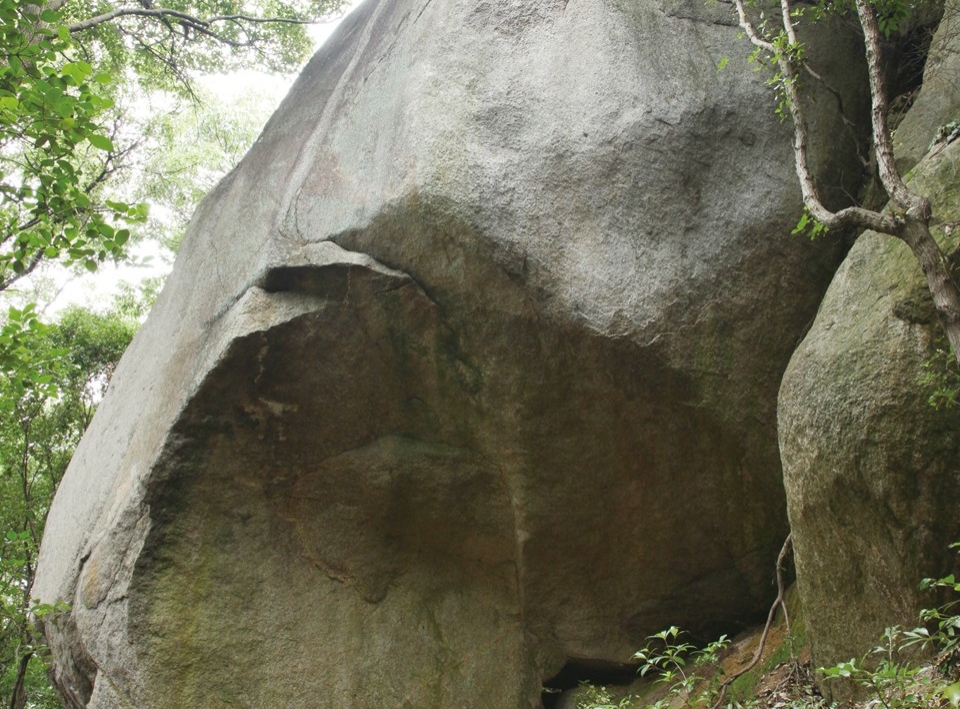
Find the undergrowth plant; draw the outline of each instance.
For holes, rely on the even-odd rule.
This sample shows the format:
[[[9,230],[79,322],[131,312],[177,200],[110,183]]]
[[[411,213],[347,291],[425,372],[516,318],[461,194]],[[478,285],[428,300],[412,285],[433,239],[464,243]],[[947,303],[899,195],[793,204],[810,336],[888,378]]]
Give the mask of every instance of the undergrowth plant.
[[[645,648],[635,653],[633,657],[642,663],[639,672],[641,676],[654,675],[656,683],[668,685],[668,696],[649,706],[653,709],[676,706],[677,699],[684,707],[698,706],[707,702],[713,694],[714,682],[697,692],[698,669],[706,665],[717,661],[719,652],[730,643],[726,635],[700,649],[680,639],[684,633],[678,627],[672,626],[668,629],[649,637],[652,642]]]
[[[929,391],[928,403],[937,410],[953,408],[960,403],[960,367],[953,353],[943,348],[939,348],[930,359],[924,362],[923,369],[918,378],[919,383]]]
[[[607,687],[603,686],[596,686],[589,684],[583,684],[581,693],[576,700],[577,709],[632,709],[636,706],[633,697],[629,695],[618,699],[613,696]]]
[[[855,682],[866,689],[872,697],[871,703],[889,709],[926,709],[960,705],[960,617],[957,596],[960,592],[960,586],[954,574],[937,579],[923,579],[921,589],[946,591],[954,595],[954,599],[936,608],[922,610],[919,617],[922,625],[910,630],[895,626],[886,629],[879,644],[860,660],[851,660],[820,670],[827,679],[844,678]],[[933,662],[917,663],[914,658],[916,650],[936,652]],[[953,543],[950,548],[960,549],[960,543]]]
[[[616,700],[607,688],[585,685],[584,690],[577,700],[577,709],[659,709],[710,706],[716,694],[716,683],[712,673],[709,681],[704,685],[702,668],[717,661],[719,653],[730,644],[726,634],[701,649],[681,638],[686,634],[675,625],[667,629],[650,636],[648,645],[634,654],[634,658],[641,663],[638,672],[642,677],[653,676],[655,684],[667,685],[666,695],[651,703],[642,703],[630,695]]]
[[[900,653],[903,646],[904,631],[896,626],[885,629],[881,642],[862,659],[858,661],[852,659],[820,670],[827,679],[844,679],[851,680],[865,688],[874,700],[887,709],[918,709],[941,706],[938,688],[928,668],[924,671],[901,658]]]
[[[928,626],[934,626],[936,629],[932,635],[925,627],[918,629],[924,639],[924,643],[935,642],[939,651],[938,666],[951,677],[960,677],[960,614],[954,612],[960,610],[960,585],[953,574],[937,579],[924,579],[920,587],[925,590],[945,590],[953,595],[953,599],[938,608],[923,610],[920,615],[920,620]],[[960,542],[951,545],[951,549],[960,549]]]
[[[894,625],[885,630],[878,645],[859,660],[852,660],[817,670],[828,680],[851,680],[867,690],[869,698],[859,704],[838,705],[823,699],[810,681],[789,697],[729,699],[720,691],[722,670],[711,668],[729,642],[725,636],[700,649],[683,639],[684,633],[675,626],[649,637],[649,644],[633,656],[640,661],[639,675],[654,677],[657,684],[667,685],[667,692],[651,703],[630,695],[621,698],[606,687],[583,685],[576,699],[577,709],[783,709],[847,709],[855,706],[864,709],[944,709],[960,707],[960,581],[953,574],[936,579],[924,579],[920,588],[950,593],[955,599],[920,613],[920,626],[909,630]],[[799,661],[792,655],[790,662],[799,667]],[[950,547],[960,550],[960,541]]]

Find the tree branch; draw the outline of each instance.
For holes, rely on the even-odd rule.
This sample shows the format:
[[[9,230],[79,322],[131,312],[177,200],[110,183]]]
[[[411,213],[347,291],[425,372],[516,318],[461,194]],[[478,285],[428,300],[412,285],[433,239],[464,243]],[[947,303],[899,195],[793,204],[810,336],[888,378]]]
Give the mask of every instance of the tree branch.
[[[808,128],[803,107],[799,99],[799,92],[797,87],[798,79],[791,55],[782,52],[777,58],[778,67],[782,75],[782,86],[794,126],[794,146],[795,168],[800,183],[804,204],[816,219],[830,228],[838,216],[827,209],[823,203],[809,164],[809,143]],[[857,214],[851,211],[846,219],[853,219]]]
[[[889,196],[899,206],[920,220],[929,221],[931,214],[931,206],[928,200],[911,192],[904,183],[895,165],[894,154],[887,117],[889,110],[886,83],[881,61],[881,33],[875,9],[868,0],[856,0],[857,12],[863,31],[872,102],[872,132],[880,179]]]
[[[750,662],[739,670],[727,677],[721,685],[716,700],[710,709],[719,709],[723,705],[728,687],[735,681],[753,669],[761,660],[768,636],[779,607],[783,608],[785,622],[789,630],[789,617],[784,599],[785,595],[785,588],[783,576],[783,566],[792,545],[792,532],[786,538],[778,555],[776,563],[776,577],[778,593],[776,598],[769,610],[767,619],[756,649]]]
[[[22,278],[32,273],[43,259],[43,251],[36,252],[20,273],[15,273],[6,278],[0,279],[0,292],[7,290],[11,286]]]
[[[891,199],[899,208],[899,212],[883,213],[852,206],[834,213],[824,205],[814,176],[809,165],[809,141],[808,128],[798,89],[799,71],[804,69],[816,76],[803,61],[801,45],[797,41],[790,0],[780,0],[782,31],[769,38],[759,33],[746,14],[744,0],[735,0],[741,27],[755,46],[776,62],[779,73],[776,80],[794,124],[794,158],[804,203],[813,217],[828,228],[864,228],[896,237],[908,246],[919,263],[927,281],[940,322],[953,350],[955,359],[960,363],[960,285],[946,257],[928,229],[932,211],[930,200],[908,190],[896,167],[887,117],[889,106],[880,52],[881,34],[875,10],[870,0],[855,0],[864,40],[872,102],[872,139],[881,181]]]
[[[796,173],[800,183],[804,204],[814,218],[828,228],[834,229],[851,228],[866,228],[899,236],[903,229],[903,222],[894,217],[859,207],[851,207],[835,212],[825,206],[809,163],[809,133],[803,104],[800,98],[798,87],[799,78],[798,69],[802,68],[816,76],[806,64],[798,61],[795,50],[798,46],[796,32],[792,20],[790,0],[781,0],[781,16],[785,35],[790,44],[784,49],[776,47],[774,43],[761,37],[747,16],[743,0],[736,0],[741,26],[754,45],[769,53],[776,62],[780,75],[780,86],[794,126],[794,152]]]
[[[164,45],[159,41],[154,44],[149,44],[139,35],[133,32],[129,32],[121,26],[120,29],[121,33],[130,38],[145,52],[167,68],[176,81],[180,83],[187,95],[193,100],[198,102],[199,98],[195,93],[191,79],[176,62],[173,57],[169,58],[164,56],[154,48],[155,44]],[[172,27],[168,26],[168,29],[173,36]],[[171,55],[174,53],[171,47]]]
[[[786,32],[789,45],[791,49],[798,46],[798,42],[795,28],[792,16],[792,11],[789,0],[781,0],[781,18],[783,27]]]
[[[202,18],[180,11],[164,8],[122,7],[70,25],[66,28],[72,33],[77,33],[120,18],[134,16],[161,19],[171,19],[187,23],[190,27],[213,37],[221,41],[227,41],[209,29],[212,24],[225,22],[246,22],[254,24],[262,24],[277,23],[303,25],[314,24],[311,20],[277,17],[259,17],[241,14],[212,16],[208,18]]]
[[[209,21],[178,11],[166,9],[126,8],[120,8],[75,24],[67,27],[73,34],[122,17],[152,17],[160,20],[171,30],[170,19],[176,20],[184,29],[185,35],[188,28],[192,29],[198,33],[208,36],[215,40],[230,46],[239,47],[249,46],[250,42],[238,42],[225,37],[210,29]]]
[[[771,54],[775,54],[775,49],[772,43],[762,38],[747,15],[744,0],[736,0],[736,4],[740,26],[744,31],[753,45]]]
[[[815,219],[830,228],[853,225],[862,217],[866,216],[866,211],[855,208],[844,210],[843,217],[828,210],[823,204],[809,165],[808,152],[808,130],[797,87],[798,78],[792,51],[796,45],[796,35],[790,14],[789,0],[781,0],[781,16],[785,32],[790,43],[786,49],[779,49],[774,42],[762,37],[747,15],[744,0],[736,0],[736,4],[740,25],[753,45],[770,55],[776,61],[780,76],[780,85],[794,125],[794,151],[796,172],[799,179],[804,203]]]

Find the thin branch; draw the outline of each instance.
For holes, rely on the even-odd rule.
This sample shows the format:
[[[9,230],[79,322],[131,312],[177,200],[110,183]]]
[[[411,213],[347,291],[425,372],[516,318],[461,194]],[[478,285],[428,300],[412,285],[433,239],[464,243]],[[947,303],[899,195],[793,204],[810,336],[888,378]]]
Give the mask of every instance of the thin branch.
[[[789,0],[781,0],[781,14],[782,24],[787,34],[789,45],[792,48],[796,47],[798,43],[795,27],[792,18],[792,11]]]
[[[122,7],[70,25],[66,28],[72,33],[80,32],[117,19],[131,16],[174,19],[188,24],[193,28],[215,37],[218,36],[208,29],[210,25],[220,22],[246,22],[256,24],[263,24],[276,23],[302,25],[314,24],[313,20],[307,20],[295,18],[271,17],[259,17],[241,14],[212,16],[208,18],[202,18],[180,11],[164,8]]]
[[[846,114],[844,107],[843,97],[839,91],[835,88],[818,72],[812,68],[808,62],[804,61],[802,67],[806,73],[814,79],[835,98],[838,108],[838,113],[841,119],[847,127],[852,128],[857,126]]]
[[[190,98],[195,101],[200,101],[193,88],[193,84],[190,78],[176,62],[173,56],[173,47],[171,42],[171,58],[165,56],[156,50],[153,45],[147,43],[140,35],[128,31],[121,27],[121,31],[124,35],[129,37],[140,46],[140,48],[159,62],[167,67],[175,79],[182,85],[183,89]],[[171,36],[173,34],[172,27],[170,29]],[[159,40],[156,44],[162,44]]]
[[[241,42],[230,39],[210,29],[210,21],[178,11],[166,9],[126,8],[119,8],[115,10],[75,24],[68,27],[71,33],[77,33],[122,17],[152,17],[158,19],[172,32],[173,28],[169,19],[174,19],[184,30],[185,36],[189,29],[232,47],[246,47],[252,45],[251,41]]]
[[[782,571],[784,562],[792,544],[792,532],[786,538],[780,551],[776,563],[776,575],[778,594],[769,611],[766,623],[751,661],[737,672],[731,675],[721,684],[718,697],[710,709],[719,709],[724,702],[727,689],[731,684],[745,674],[749,672],[760,662],[766,644],[767,638],[778,608],[782,607],[789,628],[789,622],[786,606],[784,602],[785,589]]]
[[[837,104],[837,113],[843,124],[856,152],[858,159],[865,168],[871,165],[873,161],[869,154],[864,154],[859,125],[847,115],[842,95],[839,90],[832,86],[823,75],[816,71],[807,61],[802,61],[802,69],[823,88],[833,96]],[[857,198],[847,193],[851,203],[858,202]]]
[[[931,214],[931,206],[928,200],[909,191],[902,179],[895,165],[894,154],[887,117],[889,108],[888,104],[886,82],[883,71],[881,57],[881,33],[875,9],[868,0],[856,0],[857,11],[863,31],[872,101],[872,129],[880,179],[890,197],[904,210],[913,212],[913,216],[927,222]]]
[[[749,39],[755,46],[771,54],[775,53],[774,45],[770,42],[762,38],[749,18],[746,11],[744,0],[736,0],[736,5],[739,19],[739,23]]]
[[[25,266],[23,270],[8,277],[0,280],[0,292],[7,290],[11,286],[22,278],[32,273],[43,259],[43,251],[37,251]]]
[[[315,20],[305,20],[297,18],[265,17],[267,18],[239,14],[234,15],[221,15],[208,18],[207,22],[211,23],[224,21],[241,22],[249,22],[255,24],[264,24],[277,23],[303,25],[317,24]]]

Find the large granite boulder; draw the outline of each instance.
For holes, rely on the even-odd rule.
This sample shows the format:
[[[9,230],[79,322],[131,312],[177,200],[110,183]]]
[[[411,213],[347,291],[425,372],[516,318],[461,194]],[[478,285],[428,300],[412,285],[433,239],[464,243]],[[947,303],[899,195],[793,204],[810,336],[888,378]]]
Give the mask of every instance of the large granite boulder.
[[[788,236],[801,211],[786,130],[772,113],[773,98],[747,61],[728,5],[679,0],[368,0],[311,62],[251,152],[198,209],[167,287],[121,365],[59,491],[47,527],[35,590],[38,599],[69,601],[73,611],[46,627],[57,682],[74,707],[166,709],[189,707],[514,708],[540,706],[541,683],[569,667],[594,668],[628,658],[646,635],[674,622],[704,634],[737,628],[761,615],[772,594],[773,561],[787,529],[775,428],[775,403],[780,377],[838,261],[838,252]],[[856,82],[857,38],[823,33],[839,87]],[[820,161],[828,175],[858,176],[845,141],[824,141]],[[828,95],[814,125],[821,137],[843,134]]]
[[[862,656],[876,646],[884,628],[897,624],[914,628],[919,609],[936,605],[938,597],[920,591],[920,579],[944,575],[956,566],[949,544],[960,539],[960,409],[934,409],[929,400],[935,389],[921,383],[929,372],[944,372],[946,344],[921,269],[906,246],[892,237],[867,232],[858,239],[829,289],[813,326],[794,356],[783,379],[779,405],[780,439],[799,587],[816,664],[830,665]],[[939,145],[915,167],[912,188],[931,198],[934,208],[935,233],[944,249],[956,257],[960,211],[960,182],[955,178],[960,142]],[[908,115],[898,135],[908,146],[928,146],[943,115],[926,113],[941,97],[943,76],[930,69],[931,84],[925,85],[917,102],[921,117]],[[956,18],[949,12],[934,44],[934,56],[956,56]],[[852,688],[826,682],[824,689],[838,696],[848,695]],[[903,157],[905,167],[917,161],[908,150]]]

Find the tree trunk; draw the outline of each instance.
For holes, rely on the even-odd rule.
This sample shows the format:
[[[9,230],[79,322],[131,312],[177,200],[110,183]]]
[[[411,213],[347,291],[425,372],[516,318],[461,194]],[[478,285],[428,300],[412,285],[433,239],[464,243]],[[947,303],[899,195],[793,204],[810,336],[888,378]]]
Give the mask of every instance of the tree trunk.
[[[25,684],[26,675],[29,663],[33,653],[34,652],[30,651],[21,657],[19,663],[16,677],[9,705],[10,709],[24,709],[27,700]]]
[[[908,215],[903,228],[897,236],[908,245],[920,265],[927,279],[928,287],[933,299],[937,314],[958,363],[960,365],[960,287],[947,259],[932,235],[926,220],[919,220]]]

